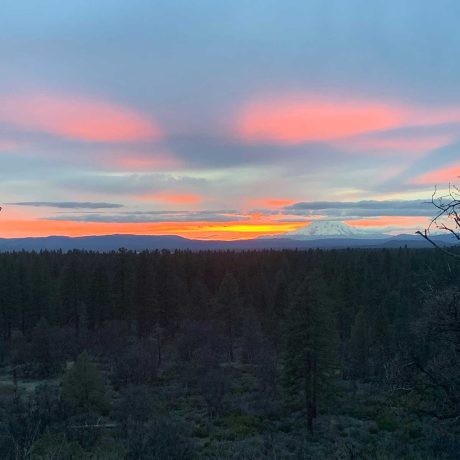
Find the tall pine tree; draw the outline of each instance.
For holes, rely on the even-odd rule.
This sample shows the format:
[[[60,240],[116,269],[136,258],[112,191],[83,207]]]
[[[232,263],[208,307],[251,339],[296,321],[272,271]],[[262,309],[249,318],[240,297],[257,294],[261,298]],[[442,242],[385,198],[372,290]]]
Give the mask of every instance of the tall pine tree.
[[[332,302],[327,298],[327,287],[322,282],[320,276],[308,276],[295,291],[287,310],[283,333],[284,341],[283,366],[284,376],[284,382],[288,389],[303,396],[307,417],[308,432],[313,433],[313,420],[317,414],[318,400],[334,372],[336,361],[336,338],[337,334]]]

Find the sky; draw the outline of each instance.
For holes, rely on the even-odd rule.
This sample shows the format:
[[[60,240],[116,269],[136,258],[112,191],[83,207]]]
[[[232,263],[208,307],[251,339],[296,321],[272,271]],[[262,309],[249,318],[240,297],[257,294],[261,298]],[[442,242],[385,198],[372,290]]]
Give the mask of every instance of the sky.
[[[3,0],[0,15],[0,195],[3,209],[0,215],[0,237],[61,235],[142,234],[172,234],[201,239],[234,239],[285,234],[317,220],[342,221],[370,232],[407,233],[424,227],[435,212],[429,202],[435,186],[442,190],[460,177],[460,27],[460,3],[456,0],[262,0],[33,0]]]

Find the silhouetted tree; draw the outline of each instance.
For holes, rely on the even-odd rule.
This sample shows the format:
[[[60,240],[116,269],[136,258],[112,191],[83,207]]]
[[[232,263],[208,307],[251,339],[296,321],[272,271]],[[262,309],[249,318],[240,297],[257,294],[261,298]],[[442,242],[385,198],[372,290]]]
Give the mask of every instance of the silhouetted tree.
[[[238,285],[236,279],[231,273],[227,273],[220,284],[216,300],[217,306],[217,317],[222,326],[229,358],[232,362],[234,359],[234,352],[235,340],[238,332],[240,316],[240,303]]]
[[[65,373],[62,383],[62,400],[71,407],[74,412],[87,412],[106,413],[110,406],[106,388],[99,372],[96,366],[86,352],[82,352],[79,356],[71,368]]]
[[[285,384],[289,388],[303,393],[307,415],[307,425],[309,433],[313,433],[313,420],[317,414],[317,406],[319,393],[334,372],[336,361],[336,332],[332,306],[326,295],[326,288],[318,277],[308,276],[297,289],[287,311],[284,332],[285,341],[283,363]]]
[[[454,240],[460,242],[460,188],[453,184],[449,184],[448,193],[440,195],[436,188],[433,194],[431,202],[436,210],[436,213],[429,225],[423,232],[419,231],[416,232],[438,249],[456,258],[460,258],[460,255],[446,249],[435,242],[431,236],[432,227],[445,232],[451,235]]]

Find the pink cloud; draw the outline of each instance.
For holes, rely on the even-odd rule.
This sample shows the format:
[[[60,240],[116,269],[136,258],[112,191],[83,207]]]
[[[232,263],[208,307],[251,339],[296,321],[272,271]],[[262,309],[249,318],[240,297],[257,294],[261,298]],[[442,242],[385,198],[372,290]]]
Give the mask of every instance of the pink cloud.
[[[424,174],[417,177],[411,181],[412,184],[423,185],[429,185],[444,184],[446,185],[452,182],[457,183],[460,176],[460,164],[450,166],[432,171]]]
[[[403,127],[454,124],[460,124],[460,107],[436,107],[430,108],[405,104],[397,102],[357,98],[346,99],[329,95],[323,97],[299,94],[294,96],[260,99],[256,99],[243,105],[236,118],[236,130],[238,137],[248,142],[273,142],[283,144],[297,144],[305,142],[325,142],[365,149],[388,151],[392,150],[401,152],[418,153],[442,146],[451,141],[459,131],[458,127],[450,129],[448,134],[431,136],[417,135],[412,138],[395,137],[383,139],[369,138],[369,134]]]
[[[0,122],[11,124],[20,127],[43,132],[67,138],[87,141],[104,142],[143,141],[160,137],[161,131],[158,125],[151,119],[134,111],[110,102],[85,97],[47,93],[26,94],[0,97]]]
[[[407,117],[406,111],[398,107],[383,103],[361,100],[352,101],[322,100],[315,97],[301,97],[255,102],[250,103],[244,107],[237,121],[237,127],[240,137],[248,141],[272,141],[284,144],[293,144],[305,142],[316,142],[329,141],[365,133],[393,128],[402,124]]]

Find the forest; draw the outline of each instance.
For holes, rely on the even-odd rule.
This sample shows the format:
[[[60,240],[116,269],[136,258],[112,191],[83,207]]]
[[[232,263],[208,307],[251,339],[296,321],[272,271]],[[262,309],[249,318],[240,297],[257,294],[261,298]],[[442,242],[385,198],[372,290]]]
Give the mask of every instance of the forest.
[[[119,459],[382,459],[457,459],[460,451],[460,260],[436,250],[403,248],[370,250],[249,251],[233,252],[152,251],[133,252],[122,249],[108,253],[75,251],[0,253],[0,450],[2,459]]]

